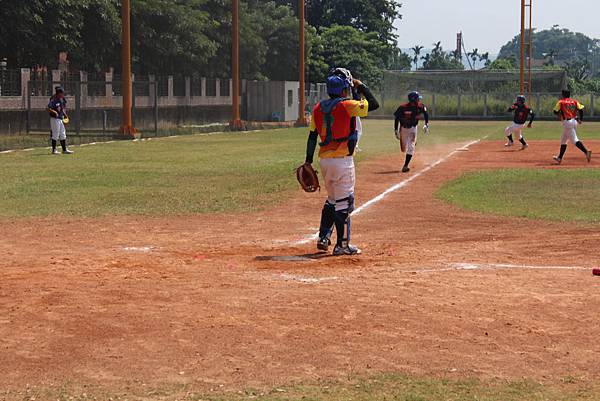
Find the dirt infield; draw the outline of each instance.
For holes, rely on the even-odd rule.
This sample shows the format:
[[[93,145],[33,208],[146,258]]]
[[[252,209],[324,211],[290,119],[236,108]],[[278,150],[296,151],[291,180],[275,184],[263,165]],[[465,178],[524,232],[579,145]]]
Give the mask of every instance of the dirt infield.
[[[542,381],[572,376],[591,381],[600,379],[600,306],[600,282],[590,271],[599,265],[600,230],[594,225],[558,223],[492,216],[463,211],[433,198],[440,185],[466,171],[502,167],[550,167],[556,142],[536,142],[526,152],[506,151],[500,142],[481,142],[461,151],[367,209],[354,219],[354,242],[363,248],[364,256],[338,259],[314,254],[314,245],[299,243],[317,230],[323,196],[299,194],[293,201],[265,213],[250,215],[220,215],[171,218],[113,218],[82,220],[47,219],[3,221],[0,227],[1,274],[0,291],[0,389],[19,391],[29,385],[48,387],[65,384],[100,386],[143,394],[149,388],[187,384],[199,388],[226,391],[393,371],[439,376],[519,378],[526,377]],[[409,176],[399,174],[400,155],[363,163],[358,174],[357,196],[359,205]],[[414,174],[463,145],[456,143],[417,153]],[[562,168],[581,167],[586,163],[573,149]]]

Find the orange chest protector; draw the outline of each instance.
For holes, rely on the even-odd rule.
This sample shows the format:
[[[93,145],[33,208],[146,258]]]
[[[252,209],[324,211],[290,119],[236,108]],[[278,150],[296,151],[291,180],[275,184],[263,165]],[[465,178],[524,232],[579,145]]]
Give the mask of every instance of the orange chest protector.
[[[315,125],[321,140],[319,146],[326,146],[333,142],[342,143],[357,138],[355,126],[355,118],[351,117],[347,110],[343,106],[342,102],[350,99],[346,98],[335,98],[320,102],[319,109],[315,114]],[[325,131],[322,130],[325,126]]]

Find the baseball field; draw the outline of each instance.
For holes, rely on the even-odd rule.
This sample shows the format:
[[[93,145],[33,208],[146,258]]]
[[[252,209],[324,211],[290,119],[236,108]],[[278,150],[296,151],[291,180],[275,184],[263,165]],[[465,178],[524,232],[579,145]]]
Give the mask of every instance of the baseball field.
[[[0,400],[384,400],[423,401],[600,400],[600,279],[591,273],[599,265],[600,123],[584,123],[577,132],[589,148],[599,153],[591,163],[572,145],[560,167],[551,158],[558,150],[561,127],[559,122],[537,122],[526,134],[531,146],[526,151],[504,147],[504,122],[432,122],[430,135],[421,135],[410,174],[399,173],[403,160],[389,120],[367,120],[357,159],[357,210],[353,219],[353,241],[364,250],[361,256],[335,257],[316,252],[313,236],[317,229],[325,193],[301,193],[292,170],[304,160],[307,134],[304,129],[190,135],[76,146],[74,155],[50,155],[48,148],[0,154],[0,267]]]

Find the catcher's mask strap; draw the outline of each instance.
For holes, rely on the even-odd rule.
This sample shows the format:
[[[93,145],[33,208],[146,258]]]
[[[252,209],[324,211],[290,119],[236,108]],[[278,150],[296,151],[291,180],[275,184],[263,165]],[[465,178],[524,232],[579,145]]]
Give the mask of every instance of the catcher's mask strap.
[[[326,146],[330,144],[333,139],[333,133],[332,129],[333,121],[332,113],[336,106],[343,101],[348,100],[347,98],[340,97],[333,99],[325,100],[320,103],[321,110],[324,114],[324,118],[326,125],[326,136],[325,140],[319,143],[320,146]],[[338,142],[343,142],[348,138],[340,138],[335,141]]]

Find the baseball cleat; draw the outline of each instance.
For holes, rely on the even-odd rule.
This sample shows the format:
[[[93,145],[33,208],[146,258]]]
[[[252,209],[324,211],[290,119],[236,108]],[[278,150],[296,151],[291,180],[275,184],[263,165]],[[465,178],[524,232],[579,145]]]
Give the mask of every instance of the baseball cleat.
[[[402,172],[405,173],[409,172],[410,170],[411,169],[407,166],[405,166],[402,168]]]
[[[336,245],[334,249],[333,254],[335,256],[352,255],[356,255],[361,254],[362,251],[358,248],[352,245],[349,244],[345,246]]]
[[[528,144],[523,144],[525,145],[522,145],[520,150],[522,151],[527,149],[528,148]]]
[[[320,237],[318,241],[317,242],[317,249],[323,251],[328,251],[329,247],[331,244],[331,242],[329,238],[325,237],[321,238]]]
[[[553,156],[553,158],[557,163],[558,164],[560,165],[562,162],[562,158],[561,158],[558,156]]]
[[[588,163],[592,162],[591,161],[592,155],[592,151],[588,151],[586,154],[586,158]]]
[[[508,147],[512,147],[514,145],[514,141],[509,141],[503,146]]]
[[[61,153],[66,154],[73,154],[74,152],[70,150],[66,149],[68,150],[65,150]]]
[[[52,149],[51,154],[56,155],[56,154],[60,154],[60,152],[56,149]]]

